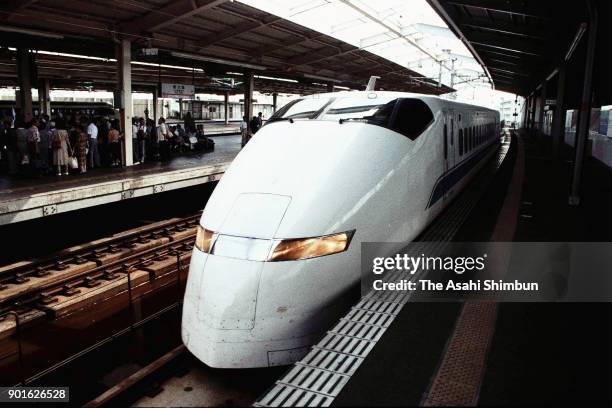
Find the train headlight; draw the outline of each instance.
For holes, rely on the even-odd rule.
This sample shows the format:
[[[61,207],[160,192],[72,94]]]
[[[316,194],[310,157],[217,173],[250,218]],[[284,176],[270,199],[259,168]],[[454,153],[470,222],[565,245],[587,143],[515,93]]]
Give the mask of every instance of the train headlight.
[[[210,253],[212,247],[213,239],[213,232],[208,230],[204,228],[200,225],[198,225],[195,243],[196,248],[205,253]]]
[[[272,250],[268,260],[272,262],[278,261],[301,260],[329,255],[345,251],[348,247],[354,231],[340,233],[326,236],[298,239],[274,240]]]

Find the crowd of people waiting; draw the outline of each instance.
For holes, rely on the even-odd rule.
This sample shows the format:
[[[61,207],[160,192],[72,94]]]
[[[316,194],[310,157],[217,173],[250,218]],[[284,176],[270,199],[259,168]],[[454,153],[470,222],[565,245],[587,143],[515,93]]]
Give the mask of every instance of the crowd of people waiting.
[[[50,117],[45,114],[26,123],[22,118],[8,118],[0,122],[0,159],[6,162],[9,175],[38,176],[52,174],[58,176],[69,175],[71,171],[82,174],[91,169],[102,167],[118,167],[123,165],[124,134],[121,130],[119,120],[78,114],[60,114]],[[135,118],[132,125],[133,163],[143,163],[147,161],[168,161],[173,152],[183,152],[189,150],[214,150],[214,142],[204,136],[203,125],[196,125],[189,115],[185,119],[184,128],[181,124],[167,125],[164,118],[160,118],[157,124],[151,119]]]

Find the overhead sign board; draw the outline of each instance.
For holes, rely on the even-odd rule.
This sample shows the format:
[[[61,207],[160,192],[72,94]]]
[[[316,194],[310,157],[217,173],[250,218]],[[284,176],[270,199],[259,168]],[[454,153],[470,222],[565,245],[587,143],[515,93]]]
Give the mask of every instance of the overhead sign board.
[[[157,48],[141,48],[140,51],[141,55],[146,56],[157,56],[159,52],[159,49]]]
[[[186,99],[195,97],[195,89],[194,85],[176,84],[166,83],[162,83],[162,98],[173,98]]]

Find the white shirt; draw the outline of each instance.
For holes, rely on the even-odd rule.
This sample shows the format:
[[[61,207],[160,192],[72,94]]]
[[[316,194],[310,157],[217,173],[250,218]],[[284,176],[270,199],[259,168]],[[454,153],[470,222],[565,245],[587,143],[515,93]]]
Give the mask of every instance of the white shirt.
[[[240,129],[241,131],[244,130],[248,128],[248,125],[246,121],[241,121],[240,125]]]
[[[133,139],[137,139],[138,126],[134,124],[133,123],[132,130],[132,137]]]
[[[98,133],[98,129],[94,123],[90,123],[87,128],[87,134],[93,139],[97,139]]]
[[[168,134],[169,132],[167,127],[165,123],[162,123],[162,124],[158,126],[158,139],[159,141],[163,141],[167,140],[169,135]]]

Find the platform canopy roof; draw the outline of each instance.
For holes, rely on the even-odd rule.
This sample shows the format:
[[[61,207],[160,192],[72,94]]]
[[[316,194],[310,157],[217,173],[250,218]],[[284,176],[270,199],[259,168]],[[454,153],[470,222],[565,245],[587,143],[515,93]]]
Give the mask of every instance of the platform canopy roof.
[[[237,1],[217,0],[11,0],[0,3],[0,45],[108,58],[113,58],[115,45],[121,38],[132,40],[134,61],[157,64],[185,66],[203,70],[202,76],[214,76],[231,77],[232,73],[254,72],[260,83],[279,90],[300,89],[310,92],[328,83],[357,89],[364,86],[371,75],[381,76],[377,88],[403,91],[438,94],[450,92],[451,88],[438,85],[435,81],[407,68],[360,48]],[[54,79],[67,80],[88,76],[101,82],[100,76],[106,74],[109,80],[115,80],[115,72],[110,68],[100,69],[101,61],[74,64],[80,68],[69,75],[56,67],[59,56],[47,56],[41,57],[40,74],[44,76],[54,69],[51,65],[56,64]],[[158,83],[156,67],[142,67],[134,74]],[[159,49],[158,56],[145,55],[143,49]],[[299,82],[275,81],[269,78],[283,78]]]
[[[69,55],[43,51],[34,51],[32,55],[34,59],[38,78],[51,80],[54,89],[78,90],[113,90],[116,83],[116,60],[108,58]],[[152,92],[152,85],[161,82],[194,85],[196,93],[223,93],[227,91],[231,94],[242,93],[244,76],[240,71],[210,76],[201,68],[172,65],[138,61],[132,61],[132,89],[137,92]],[[305,94],[327,92],[327,85],[314,82],[275,78],[254,74],[255,89],[269,93],[292,93]],[[0,87],[11,87],[17,83],[16,51],[0,48]]]
[[[581,1],[564,2],[552,0],[527,1],[523,0],[428,0],[457,36],[462,39],[478,60],[482,63],[493,82],[496,89],[524,95],[529,93],[545,80],[564,58],[585,16],[585,3]]]

